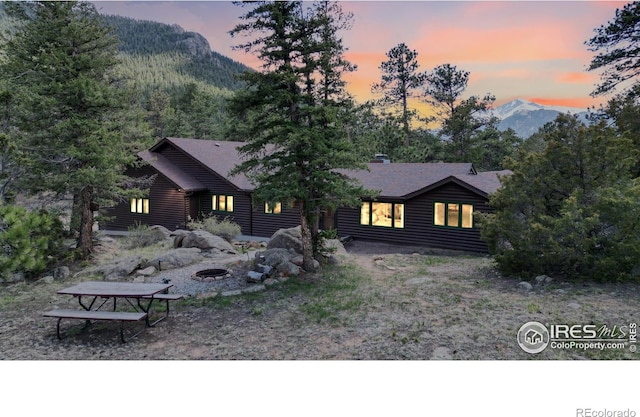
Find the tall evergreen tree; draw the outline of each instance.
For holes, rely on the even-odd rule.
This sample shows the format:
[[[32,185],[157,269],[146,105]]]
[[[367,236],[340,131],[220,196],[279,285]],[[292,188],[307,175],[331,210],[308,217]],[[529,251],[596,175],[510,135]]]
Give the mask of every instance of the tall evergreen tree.
[[[468,84],[469,73],[449,64],[445,64],[437,67],[427,75],[425,91],[426,102],[435,107],[437,113],[437,117],[442,125],[441,134],[445,137],[450,152],[449,160],[468,162],[473,160],[473,151],[475,135],[482,127],[497,123],[488,116],[487,112],[496,98],[489,94],[482,98],[476,96],[472,96],[466,99],[462,98]]]
[[[602,81],[593,92],[593,96],[607,94],[615,90],[618,86],[622,85],[629,88],[625,83],[630,82],[637,85],[637,78],[640,68],[640,46],[637,42],[640,38],[640,2],[634,1],[617,10],[613,21],[596,29],[596,35],[586,42],[589,50],[597,53],[589,65],[588,70],[603,70],[601,77]]]
[[[246,144],[239,150],[246,160],[234,169],[235,173],[245,173],[256,185],[254,197],[258,202],[277,203],[295,203],[299,206],[305,270],[315,270],[313,256],[316,244],[314,237],[320,208],[359,204],[363,190],[351,180],[335,171],[341,168],[347,169],[364,168],[358,161],[343,127],[348,110],[343,103],[345,93],[339,75],[348,67],[343,57],[344,49],[336,37],[336,28],[330,16],[337,16],[316,4],[307,8],[303,2],[288,2],[279,1],[241,4],[252,8],[240,18],[245,22],[238,25],[230,32],[232,36],[251,34],[251,40],[236,47],[256,54],[263,62],[263,71],[245,73],[243,77],[247,87],[229,101],[229,110],[239,121],[230,132],[246,140]]]
[[[382,72],[381,81],[372,86],[372,92],[384,95],[379,102],[382,106],[394,108],[399,108],[400,118],[405,135],[405,146],[409,145],[409,141],[410,124],[412,120],[416,115],[416,111],[409,108],[409,99],[415,96],[418,91],[422,88],[426,79],[426,74],[419,71],[419,64],[417,60],[418,55],[417,51],[410,49],[404,42],[396,46],[386,53],[388,60],[381,63],[379,68]]]
[[[85,258],[92,252],[92,229],[94,222],[94,212],[101,203],[114,200],[123,191],[120,187],[124,182],[124,169],[135,159],[134,142],[125,142],[122,124],[123,107],[131,103],[123,94],[114,72],[117,62],[117,39],[111,35],[111,29],[103,25],[94,5],[86,2],[39,2],[11,3],[6,7],[8,14],[24,18],[24,23],[5,47],[6,59],[2,69],[27,96],[24,104],[26,111],[17,126],[25,133],[24,154],[25,176],[22,182],[24,189],[33,193],[52,191],[60,195],[72,194],[75,202],[74,208],[78,219],[78,247]]]

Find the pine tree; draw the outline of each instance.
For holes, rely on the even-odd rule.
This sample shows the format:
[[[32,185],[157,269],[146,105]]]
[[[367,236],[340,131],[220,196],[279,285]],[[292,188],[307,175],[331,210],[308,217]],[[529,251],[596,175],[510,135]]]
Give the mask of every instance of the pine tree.
[[[94,212],[102,202],[111,201],[121,194],[125,168],[135,160],[134,142],[125,142],[122,124],[123,107],[131,103],[120,88],[122,84],[113,71],[117,65],[117,39],[111,35],[111,29],[105,26],[93,5],[85,2],[52,2],[11,3],[7,10],[12,16],[22,16],[24,23],[5,47],[6,61],[2,68],[28,96],[24,103],[26,111],[18,126],[26,134],[24,147],[26,174],[22,182],[24,189],[33,193],[52,191],[60,195],[72,194],[75,202],[74,209],[78,219],[78,247],[85,259],[92,251],[92,229],[94,222]]]
[[[400,119],[405,135],[405,145],[409,146],[409,134],[411,121],[416,115],[416,111],[409,109],[409,98],[416,96],[416,92],[422,88],[426,79],[426,74],[419,71],[419,65],[417,60],[418,54],[415,50],[411,50],[405,43],[401,43],[387,52],[387,61],[382,62],[379,68],[382,72],[381,81],[372,86],[372,92],[384,95],[378,103],[384,107],[399,108],[400,115]]]
[[[461,99],[467,86],[470,73],[449,64],[445,64],[437,67],[427,75],[425,91],[426,102],[436,109],[437,117],[442,125],[441,133],[445,138],[449,148],[449,160],[457,162],[471,162],[473,158],[473,151],[475,134],[485,127],[496,123],[496,120],[489,117],[487,111],[495,100],[495,97],[489,94],[482,98],[476,96],[472,96],[466,99]]]
[[[349,112],[339,74],[348,67],[342,56],[344,49],[335,37],[335,26],[326,9],[321,9],[318,4],[305,8],[302,2],[278,2],[250,3],[251,9],[241,17],[246,23],[239,24],[231,31],[231,35],[252,34],[252,40],[236,47],[255,54],[263,61],[263,70],[259,72],[245,73],[243,79],[248,86],[229,101],[229,111],[239,120],[230,133],[245,139],[248,143],[239,149],[247,159],[233,171],[246,173],[256,184],[254,198],[258,201],[270,203],[296,203],[300,211],[303,251],[303,266],[306,271],[314,270],[314,236],[320,208],[359,204],[363,189],[335,170],[342,168],[348,169],[365,168],[358,163],[351,143],[347,140],[343,125]]]
[[[603,70],[601,77],[602,81],[591,94],[596,96],[610,93],[620,86],[627,88],[637,85],[638,70],[640,69],[640,52],[638,41],[640,34],[640,2],[634,1],[617,10],[613,21],[596,29],[596,35],[589,39],[586,43],[590,51],[598,52],[589,65],[588,70]]]
[[[630,141],[617,135],[614,130],[603,123],[587,126],[577,120],[576,116],[560,115],[554,122],[545,126],[540,133],[544,141],[544,149],[540,152],[522,152],[507,164],[514,174],[503,178],[503,186],[490,198],[490,205],[495,207],[495,213],[480,216],[481,232],[502,273],[533,277],[539,274],[554,274],[571,278],[615,281],[639,276],[640,228],[638,217],[640,210],[640,182],[631,180],[631,169],[638,156]]]

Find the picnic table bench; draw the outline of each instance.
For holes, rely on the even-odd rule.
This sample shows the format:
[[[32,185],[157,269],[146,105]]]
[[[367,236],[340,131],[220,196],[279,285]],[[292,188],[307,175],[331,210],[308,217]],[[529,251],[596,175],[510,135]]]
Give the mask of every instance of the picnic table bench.
[[[166,311],[164,316],[162,316],[149,325],[151,328],[161,321],[166,319],[169,314],[169,301],[175,301],[181,299],[186,296],[182,294],[168,293],[158,293],[151,296],[146,296],[142,298],[148,299],[150,298],[158,300],[162,300],[166,301]]]
[[[44,313],[44,317],[51,317],[58,318],[56,329],[56,334],[59,340],[61,339],[60,324],[63,319],[83,319],[89,321],[93,320],[102,321],[120,321],[120,339],[124,344],[126,341],[124,335],[124,322],[136,322],[147,318],[147,313],[143,312],[128,312],[112,311],[88,310],[56,309]],[[144,328],[131,336],[134,337],[138,335]]]
[[[82,310],[62,309],[55,309],[44,313],[45,317],[58,318],[56,331],[57,337],[61,339],[60,324],[63,319],[79,319],[87,321],[85,328],[92,320],[101,321],[120,321],[120,340],[125,343],[124,330],[124,323],[145,320],[145,327],[153,327],[159,322],[167,318],[169,313],[169,302],[183,298],[183,294],[169,294],[168,289],[173,285],[166,283],[128,283],[93,281],[88,281],[58,291],[57,293],[71,295],[77,298]],[[154,300],[166,300],[166,313],[153,323],[149,323],[149,314]],[[125,299],[134,312],[128,311],[117,311],[117,299]],[[113,302],[113,311],[100,310],[111,298]],[[104,300],[95,309],[94,306],[100,297]],[[83,297],[89,297],[90,302],[83,302]],[[144,328],[131,336],[136,337]],[[140,300],[149,300],[145,304]],[[136,300],[135,304],[130,300]]]

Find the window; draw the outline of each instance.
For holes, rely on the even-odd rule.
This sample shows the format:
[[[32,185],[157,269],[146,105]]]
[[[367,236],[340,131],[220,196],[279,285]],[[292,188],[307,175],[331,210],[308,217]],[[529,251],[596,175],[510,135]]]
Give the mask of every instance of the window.
[[[212,195],[212,210],[215,211],[233,212],[233,196],[227,195]]]
[[[265,213],[270,214],[280,214],[282,210],[282,206],[280,202],[278,202],[272,207],[267,203],[265,203]]]
[[[382,226],[380,227],[404,228],[404,204],[396,203],[368,202],[363,202],[361,207],[360,220],[360,225]]]
[[[133,213],[145,214],[149,214],[149,199],[141,198],[132,198],[131,201],[131,207],[130,211]]]
[[[452,203],[434,202],[434,225],[439,226],[444,226],[460,228],[473,228],[473,205],[469,204]]]

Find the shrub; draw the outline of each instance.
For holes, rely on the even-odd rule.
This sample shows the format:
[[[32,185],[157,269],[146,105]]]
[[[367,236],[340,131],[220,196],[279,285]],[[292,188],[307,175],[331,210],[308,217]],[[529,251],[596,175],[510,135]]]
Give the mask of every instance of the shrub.
[[[516,160],[507,161],[514,174],[503,178],[503,187],[491,196],[490,205],[496,209],[494,213],[477,216],[482,235],[502,274],[532,277],[541,274],[553,275],[579,280],[616,281],[640,279],[640,179],[630,179],[631,167],[637,160],[637,154],[628,139],[618,136],[604,125],[585,127],[572,117],[562,116],[543,130],[545,149],[537,153],[521,153]]]
[[[28,278],[42,272],[50,265],[56,262],[61,252],[63,241],[63,229],[61,221],[55,216],[45,211],[31,212],[21,207],[10,205],[0,205],[0,274],[7,276],[13,273],[23,272]]]
[[[138,223],[136,225],[128,228],[129,236],[128,234],[127,242],[125,246],[130,249],[138,247],[147,247],[162,241],[166,238],[163,232],[156,228],[152,228],[145,224]]]
[[[241,227],[228,218],[224,218],[221,222],[215,215],[210,215],[199,220],[189,219],[187,226],[190,230],[204,230],[210,233],[221,237],[231,243],[235,237],[241,233]]]

